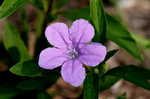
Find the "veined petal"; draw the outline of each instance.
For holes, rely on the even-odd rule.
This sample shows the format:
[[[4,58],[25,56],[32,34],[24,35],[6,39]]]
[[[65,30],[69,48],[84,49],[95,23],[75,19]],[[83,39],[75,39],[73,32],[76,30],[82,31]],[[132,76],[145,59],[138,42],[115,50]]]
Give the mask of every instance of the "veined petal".
[[[64,61],[68,60],[67,59],[64,54],[65,51],[61,49],[53,48],[48,48],[44,49],[40,54],[39,59],[39,65],[41,68],[48,69],[53,69],[58,67],[64,63]]]
[[[46,37],[50,44],[56,47],[61,48],[62,48],[66,47],[68,43],[70,43],[69,35],[68,30],[68,28],[66,24],[62,23],[55,23],[50,25],[46,28],[46,29],[45,33]]]
[[[79,60],[84,64],[90,66],[95,66],[101,63],[104,59],[106,55],[106,51],[107,53],[105,46],[104,46],[99,43],[90,43],[92,44],[87,44],[82,46],[82,48],[80,48],[80,55]]]
[[[86,73],[85,75],[85,69],[82,65],[78,60],[70,60],[66,62],[65,62],[61,69],[61,73],[62,77],[64,80],[65,81],[69,83],[74,86],[76,86],[76,87],[81,85],[83,82],[85,78]]]
[[[71,41],[78,43],[78,42],[82,43],[86,43],[91,41],[94,36],[94,29],[92,25],[87,21],[83,19],[79,19],[79,20],[74,21],[72,25],[69,30],[71,39],[73,40]]]

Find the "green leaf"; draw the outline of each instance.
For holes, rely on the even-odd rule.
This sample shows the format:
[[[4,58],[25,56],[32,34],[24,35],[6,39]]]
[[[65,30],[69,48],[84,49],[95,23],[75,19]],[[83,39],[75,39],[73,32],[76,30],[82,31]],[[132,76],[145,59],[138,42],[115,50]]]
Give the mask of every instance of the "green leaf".
[[[106,62],[108,60],[118,52],[118,49],[114,49],[116,50],[112,50],[108,52],[103,62]]]
[[[150,90],[150,83],[147,81],[150,80],[150,70],[143,68],[132,65],[127,65],[129,66],[120,66],[112,69],[107,72],[103,75],[103,78],[107,78],[105,77],[110,76],[117,77],[119,79],[123,79],[135,84],[143,88]]]
[[[30,0],[30,3],[34,6],[41,10],[44,10],[44,7],[42,2],[46,0]]]
[[[98,75],[97,75],[92,72],[88,72],[86,76],[86,78],[84,82],[84,99],[98,99],[98,95],[99,91],[98,92],[98,87],[97,84],[98,86],[98,81],[100,81],[96,78],[98,78]]]
[[[53,85],[57,80],[59,76],[59,73],[57,71],[53,70],[54,71],[51,71],[47,73],[41,77],[38,77],[30,79],[25,80],[21,82],[17,85],[17,89],[18,88],[22,90],[44,90]]]
[[[105,12],[103,8],[102,0],[90,0],[90,15],[94,26],[96,31],[95,38],[96,41],[101,41],[99,42],[105,43],[106,39],[105,36],[106,38],[106,25]]]
[[[37,99],[52,99],[52,98],[48,93],[44,92],[40,92],[39,94],[38,92]]]
[[[14,12],[16,11],[16,9],[20,7],[29,1],[30,0],[4,0],[4,1],[0,7],[0,19],[6,17],[10,15]]]
[[[14,63],[18,63],[16,64],[12,67],[10,69],[11,72],[17,75],[22,76],[26,76],[30,77],[39,76],[41,75],[41,69],[40,71],[39,67],[34,60],[33,61],[31,55],[30,57],[27,50],[22,40],[21,39],[17,30],[11,23],[7,22],[5,25],[4,39],[3,41],[6,49],[7,49],[11,56],[14,61]]]
[[[5,32],[4,30],[3,40],[5,48],[7,49],[12,58],[15,63],[21,61],[26,60],[31,58],[28,54],[27,50],[22,40],[21,39],[19,34],[17,30],[11,23],[7,22],[6,22],[4,27],[5,29],[4,28]]]
[[[120,80],[120,78],[110,75],[106,75],[108,76],[101,76],[100,78],[99,85],[100,89],[99,87],[100,91],[99,89],[100,92],[105,91],[105,90],[110,88],[112,86],[118,81]]]
[[[125,49],[127,51],[133,56],[137,59],[142,60],[143,60],[143,59],[139,50],[139,48],[138,48],[136,43],[132,37],[130,33],[127,29],[123,27],[123,25],[118,22],[115,18],[107,14],[107,22],[108,26],[107,31],[107,39],[111,40],[121,47]]]
[[[90,15],[89,17],[90,13],[89,7],[85,7],[85,8],[74,9],[66,10],[59,12],[56,14],[63,16],[68,19],[72,21],[76,20],[77,19],[81,18],[85,19],[90,20]]]
[[[19,62],[12,67],[10,69],[11,72],[17,75],[22,76],[26,76],[30,77],[41,76],[42,75],[42,71],[39,67],[34,60],[27,60]]]
[[[144,48],[150,48],[150,40],[147,39],[137,34],[133,33],[131,33],[132,36],[135,41],[136,41],[138,45]]]

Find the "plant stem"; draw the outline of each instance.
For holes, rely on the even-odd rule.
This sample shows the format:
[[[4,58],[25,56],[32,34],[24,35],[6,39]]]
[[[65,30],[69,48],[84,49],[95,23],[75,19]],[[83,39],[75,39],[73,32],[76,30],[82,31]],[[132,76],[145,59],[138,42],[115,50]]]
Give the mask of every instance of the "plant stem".
[[[88,72],[84,83],[84,99],[98,99],[98,96],[99,90],[98,86],[97,86],[99,82],[98,77],[98,75],[93,72]]]
[[[52,8],[53,0],[48,0],[48,7],[47,11],[45,11],[44,15],[45,17],[43,23],[42,34],[44,32],[48,22],[48,18],[49,14],[52,10]]]
[[[103,45],[106,41],[106,37],[105,39],[106,33],[106,24],[105,13],[102,2],[101,0],[90,0],[90,14],[92,21],[92,22],[94,26],[96,31],[94,40],[97,42],[103,43]],[[87,73],[86,79],[84,83],[84,99],[98,99],[100,87],[99,89],[99,81],[104,72],[105,65],[101,64],[100,65],[96,67],[99,71],[99,72],[97,75],[94,71],[94,68],[92,72],[91,71]]]

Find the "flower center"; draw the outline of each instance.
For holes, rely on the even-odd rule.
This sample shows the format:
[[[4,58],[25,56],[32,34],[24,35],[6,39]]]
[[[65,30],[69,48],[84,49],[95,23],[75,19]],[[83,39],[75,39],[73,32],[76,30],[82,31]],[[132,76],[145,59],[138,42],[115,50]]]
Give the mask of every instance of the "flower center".
[[[70,49],[68,53],[69,57],[69,58],[73,59],[78,57],[79,55],[78,51],[74,48],[72,49]]]

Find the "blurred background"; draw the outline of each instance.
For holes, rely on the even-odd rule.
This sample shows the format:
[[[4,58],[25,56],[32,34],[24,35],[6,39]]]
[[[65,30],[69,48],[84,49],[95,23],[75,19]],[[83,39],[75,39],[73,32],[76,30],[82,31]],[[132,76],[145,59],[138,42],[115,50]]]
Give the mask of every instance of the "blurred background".
[[[131,32],[136,33],[147,39],[150,39],[150,0],[103,0],[105,10],[114,15],[119,16],[122,22],[120,22],[126,25],[126,26]],[[37,40],[35,33],[36,32],[35,28],[38,23],[37,19],[38,9],[33,6],[34,5],[28,4],[26,5],[25,5],[23,9],[19,9],[12,15],[8,17],[8,20],[12,21],[17,27],[21,34],[22,38],[28,37],[27,41],[24,40],[29,52],[31,56],[35,56],[35,48],[36,38]],[[100,94],[100,99],[116,99],[116,97],[118,97],[123,94],[127,96],[127,99],[150,99],[150,91],[148,91],[133,84],[123,80],[121,80],[114,85],[109,89]],[[53,94],[54,98],[52,99],[81,99],[80,95],[82,94],[82,86],[78,88],[73,87],[68,84],[66,84],[60,77],[55,84],[50,88],[47,88],[46,92],[52,94]],[[2,42],[2,38],[4,26],[5,19],[1,19],[3,20],[0,20],[0,83],[9,82],[13,79],[18,79],[18,77],[8,71],[8,68],[11,66],[8,64],[12,64],[10,60],[10,57],[7,51],[6,51]],[[142,52],[145,59],[142,63],[136,60],[125,51],[122,49],[118,50],[120,51],[108,61],[109,67],[112,68],[119,65],[128,64],[134,64],[142,66],[147,66],[147,68],[150,68],[150,53],[149,49],[144,49],[143,47]],[[88,0],[69,0],[69,3],[65,4],[65,6],[59,10],[65,10],[69,9],[82,8],[88,6],[89,3]],[[119,47],[115,44],[111,42],[108,42],[107,45],[108,46],[108,50],[115,49],[119,49]],[[60,16],[58,17],[57,17],[56,21],[63,21],[61,22],[71,23],[64,17]],[[24,28],[24,23],[20,20],[22,19],[27,20],[28,24],[30,28]],[[21,12],[25,11],[26,12],[26,16]],[[117,99],[124,99],[126,98],[121,97]],[[0,5],[3,1],[4,0],[0,0]],[[27,35],[24,35],[24,32],[27,32]],[[25,19],[27,15],[28,19]]]

